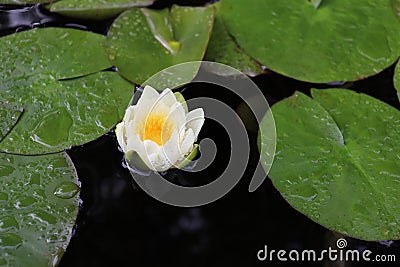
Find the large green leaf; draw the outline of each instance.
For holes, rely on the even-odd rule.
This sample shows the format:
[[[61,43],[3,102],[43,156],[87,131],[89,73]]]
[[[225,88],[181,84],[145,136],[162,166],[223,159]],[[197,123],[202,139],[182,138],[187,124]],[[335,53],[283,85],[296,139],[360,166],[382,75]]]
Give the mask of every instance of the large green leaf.
[[[11,5],[20,5],[31,4],[42,3],[46,3],[56,1],[54,0],[0,0],[0,4]]]
[[[0,90],[0,99],[14,105],[24,107],[24,112],[18,122],[7,136],[0,143],[0,151],[22,154],[40,154],[61,151],[73,145],[80,145],[97,138],[107,132],[122,118],[125,109],[131,99],[133,92],[133,86],[116,73],[112,72],[102,72],[76,79],[60,81],[34,81],[28,86],[13,86],[6,90]]]
[[[277,129],[277,147],[275,159],[269,175],[274,185],[292,206],[316,222],[332,230],[354,237],[369,240],[400,239],[400,157],[400,112],[394,108],[369,96],[345,90],[331,89],[330,90],[312,90],[313,99],[298,93],[274,105],[272,109]],[[268,125],[261,123],[261,144],[264,137],[263,133],[268,130]],[[261,147],[261,158],[269,161],[269,156],[264,152],[265,148]]]
[[[259,63],[252,58],[247,55],[237,44],[231,35],[227,31],[223,22],[219,15],[219,11],[217,11],[213,27],[212,33],[207,50],[206,49],[205,60],[217,62],[225,64],[230,66],[247,74],[251,76],[256,76],[264,71],[260,63]],[[221,5],[217,5],[218,7]]]
[[[36,29],[17,33],[0,38],[0,89],[4,88],[6,82],[14,83],[16,79],[23,81],[32,76],[37,78],[45,76],[48,79],[62,79],[75,77],[96,72],[111,67],[104,48],[105,37],[101,35],[80,30],[59,28],[38,28]]]
[[[394,63],[400,53],[400,21],[397,19],[390,0],[346,0],[322,1],[316,9],[314,5],[319,1],[299,0],[251,0],[247,1],[237,0],[223,0],[221,8],[221,14],[229,32],[233,35],[239,46],[251,56],[268,68],[284,75],[305,81],[322,83],[336,81],[349,81],[361,79],[375,74]]]
[[[191,61],[197,61],[202,59],[207,45],[213,22],[214,12],[213,6],[203,7],[182,7],[174,6],[170,9],[157,10],[143,9],[133,9],[125,12],[114,21],[108,33],[106,44],[110,59],[118,68],[119,73],[131,81],[141,84],[151,76],[168,67],[176,64]]]
[[[76,79],[70,79],[102,70],[111,66],[104,48],[105,37],[97,34],[72,29],[52,28],[46,28],[23,32],[0,38],[0,59],[2,63],[0,67],[0,100],[6,103],[24,108],[24,112],[15,126],[0,143],[0,151],[21,154],[37,154],[59,152],[73,145],[79,145],[90,141],[109,131],[122,117],[124,109],[130,101],[133,89],[132,85],[115,73],[107,72],[94,74]]]
[[[19,107],[17,107],[7,104],[0,102],[0,141],[7,135],[12,128],[17,122],[23,111],[23,109]]]
[[[141,7],[147,6],[152,4],[154,2],[151,0],[61,0],[51,5],[50,10],[51,12],[55,12],[63,15],[78,18],[99,20],[114,17],[122,12],[127,9],[140,6]]]
[[[0,153],[0,266],[23,266],[44,267],[56,265],[64,252],[69,242],[78,211],[79,192],[75,170],[65,153],[37,156],[23,156]]]

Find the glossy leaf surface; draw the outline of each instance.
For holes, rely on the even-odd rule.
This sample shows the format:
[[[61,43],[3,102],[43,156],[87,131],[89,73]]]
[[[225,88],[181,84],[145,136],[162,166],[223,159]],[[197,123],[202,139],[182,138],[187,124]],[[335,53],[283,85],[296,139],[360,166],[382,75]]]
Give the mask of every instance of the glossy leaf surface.
[[[248,1],[236,0],[223,0],[221,7],[221,15],[229,32],[235,39],[241,48],[252,57],[268,68],[279,73],[302,81],[322,83],[337,81],[354,81],[373,75],[388,67],[396,61],[400,53],[400,22],[396,16],[390,0],[346,0],[324,1],[317,8],[308,0],[293,1],[289,0],[252,0]]]
[[[312,90],[313,99],[300,92],[274,105],[272,109],[277,129],[277,148],[275,158],[269,175],[274,185],[292,206],[316,222],[330,229],[352,237],[368,240],[400,239],[400,227],[399,223],[400,213],[400,163],[399,159],[400,127],[400,111],[374,98],[347,90],[329,89],[329,90]],[[263,147],[263,132],[267,131],[266,125],[261,124],[261,147]],[[268,156],[261,150],[261,157],[269,160]]]

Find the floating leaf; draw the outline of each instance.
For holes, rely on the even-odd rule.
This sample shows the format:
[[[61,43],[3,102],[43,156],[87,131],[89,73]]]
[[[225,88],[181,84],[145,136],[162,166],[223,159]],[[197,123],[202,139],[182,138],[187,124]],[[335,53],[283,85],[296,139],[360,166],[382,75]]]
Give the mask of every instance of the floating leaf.
[[[80,76],[99,71],[110,66],[104,47],[105,37],[97,34],[72,29],[52,28],[45,28],[13,34],[0,39],[0,59],[3,63],[0,67],[0,99],[8,104],[23,107],[24,111],[19,121],[8,135],[0,143],[0,151],[21,154],[36,154],[58,152],[71,146],[86,143],[109,131],[120,119],[123,113],[123,109],[129,102],[132,92],[132,86],[115,73],[106,72],[90,75],[82,78],[59,81],[55,79],[64,79]]]
[[[237,44],[231,35],[227,31],[219,14],[217,11],[215,18],[214,24],[211,37],[209,43],[205,56],[205,60],[222,63],[230,66],[250,76],[255,76],[262,73],[263,71],[261,64],[256,61],[252,58],[247,55]],[[226,69],[221,73],[226,75]]]
[[[110,72],[102,72],[76,79],[60,81],[39,81],[33,82],[28,86],[17,86],[11,87],[7,90],[0,90],[0,99],[14,105],[21,106],[25,109],[19,121],[7,136],[0,143],[0,151],[22,154],[40,154],[61,151],[73,145],[81,145],[99,137],[110,130],[123,116],[125,108],[130,102],[134,87],[116,73]]]
[[[12,128],[17,122],[23,111],[22,108],[6,104],[0,102],[0,141],[7,135]]]
[[[203,7],[182,7],[174,6],[170,9],[157,10],[143,9],[133,9],[125,12],[114,21],[108,33],[106,45],[111,60],[114,65],[118,67],[119,73],[131,81],[141,84],[151,76],[168,67],[177,64],[189,61],[197,61],[202,59],[207,45],[213,22],[214,12],[213,6]]]
[[[36,29],[17,33],[0,38],[0,71],[0,89],[4,88],[4,82],[11,81],[13,84],[18,78],[22,82],[32,76],[39,78],[45,75],[47,79],[63,79],[76,77],[96,72],[111,67],[110,63],[104,49],[105,36],[80,30],[59,28],[38,28]]]
[[[151,0],[95,0],[97,1],[89,0],[61,0],[51,5],[50,10],[52,12],[58,13],[66,16],[78,18],[99,20],[104,19],[111,18],[116,16],[125,10],[135,7],[142,7],[151,5],[154,2]]]
[[[47,3],[55,1],[56,0],[0,0],[0,6],[1,4],[8,5],[19,5],[32,4],[43,3]]]
[[[361,79],[375,74],[388,67],[396,61],[400,53],[400,22],[396,16],[390,1],[372,0],[359,1],[355,0],[344,0],[326,1],[317,9],[307,0],[294,1],[290,0],[253,0],[249,1],[235,0],[223,0],[221,7],[221,15],[229,32],[233,35],[240,47],[252,57],[268,68],[281,74],[304,81],[323,83],[337,81],[351,81]]]
[[[271,110],[275,118],[277,130],[277,149],[274,162],[269,175],[274,185],[292,206],[316,222],[330,229],[352,237],[368,240],[387,240],[400,238],[400,200],[400,163],[399,159],[400,129],[400,112],[394,108],[369,96],[345,90],[332,89],[328,90],[312,90],[314,100],[300,93],[294,95],[274,105]],[[263,132],[268,130],[268,125],[261,123],[261,145],[264,140]],[[261,147],[262,160],[270,158]]]
[[[75,170],[65,153],[37,156],[23,156],[0,153],[0,207],[2,211],[0,215],[0,262],[7,266],[53,266],[57,264],[69,242],[78,211],[79,190]],[[65,197],[60,197],[60,191]]]

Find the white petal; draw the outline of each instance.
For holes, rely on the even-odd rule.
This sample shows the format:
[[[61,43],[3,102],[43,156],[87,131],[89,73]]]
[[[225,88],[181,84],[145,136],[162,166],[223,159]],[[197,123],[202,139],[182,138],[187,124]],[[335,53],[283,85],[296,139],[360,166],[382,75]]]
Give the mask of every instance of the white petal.
[[[179,135],[177,130],[175,130],[171,136],[170,140],[165,143],[162,147],[162,150],[165,157],[171,164],[173,164],[180,158],[179,147]]]
[[[143,90],[142,94],[139,99],[136,105],[136,106],[140,106],[144,103],[149,101],[154,103],[159,96],[159,92],[150,86],[145,86],[145,88]]]
[[[168,119],[172,121],[175,124],[178,129],[182,129],[185,125],[186,120],[185,111],[182,105],[178,102],[176,102],[170,109],[168,116]]]
[[[135,135],[137,135],[135,127],[135,122],[136,121],[133,120],[125,122],[125,131],[127,142],[128,144],[129,142],[129,140]]]
[[[161,150],[159,145],[158,147],[158,144],[151,140],[144,140],[143,142],[145,150],[148,155],[155,153],[159,153]]]
[[[192,130],[192,129],[189,128],[186,132],[186,133],[182,142],[180,146],[180,154],[183,156],[187,154],[192,151],[194,142],[195,142],[195,136]]]
[[[153,99],[153,101],[146,101],[141,103],[141,106],[137,106],[135,110],[135,117],[134,115],[135,126],[141,123],[143,124],[147,119],[150,113],[159,113],[166,114],[166,115],[170,113],[170,108],[166,106],[162,103],[160,101],[156,102],[157,99]]]
[[[134,106],[130,106],[126,109],[125,114],[123,120],[123,122],[127,122],[133,120],[135,111],[135,107]]]
[[[154,153],[149,156],[150,166],[148,166],[150,169],[161,172],[164,171],[168,170],[172,165],[163,153],[157,154],[159,153]]]
[[[169,89],[165,89],[160,95],[158,101],[156,102],[160,101],[161,102],[168,107],[172,107],[177,101],[175,96],[171,90]]]
[[[122,121],[121,123],[117,124],[115,132],[116,132],[116,134],[117,140],[122,150],[125,152],[127,151],[126,136],[124,124]]]
[[[145,164],[151,169],[157,171],[164,171],[168,169],[180,159],[181,157],[179,153],[178,134],[176,130],[172,136],[170,140],[163,146],[159,146],[155,143],[153,141],[147,140],[144,141],[146,149],[138,151],[139,156],[140,156]],[[147,154],[146,150],[147,148]]]
[[[140,140],[140,138],[138,134],[132,134],[127,136],[127,151],[133,150],[139,152],[137,151],[144,150],[144,145],[142,140]],[[126,133],[128,134],[128,132]]]
[[[134,122],[133,126],[137,126],[141,125],[143,126],[148,116],[154,105],[154,103],[150,102],[143,102],[140,107],[138,106],[137,106],[135,115],[133,121]]]
[[[193,110],[186,114],[186,128],[191,128],[193,131],[195,138],[196,141],[197,139],[197,137],[204,123],[204,112],[202,108],[198,108],[194,110]]]
[[[151,157],[151,155],[162,153],[160,148],[157,144],[150,140],[146,140],[143,142],[140,141],[135,147],[137,149],[135,150],[138,154],[139,156],[149,169],[153,170],[157,170],[152,165],[157,166],[157,164],[156,163],[152,163],[151,158],[155,158],[153,157],[155,156]]]

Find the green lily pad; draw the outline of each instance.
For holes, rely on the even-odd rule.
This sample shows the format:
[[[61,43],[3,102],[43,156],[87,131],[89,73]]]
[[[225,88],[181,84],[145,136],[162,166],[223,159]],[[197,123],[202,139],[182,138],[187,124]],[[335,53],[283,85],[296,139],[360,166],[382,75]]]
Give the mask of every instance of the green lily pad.
[[[105,36],[80,30],[60,28],[38,28],[32,30],[20,32],[0,38],[0,74],[0,90],[6,86],[6,82],[15,83],[16,80],[24,81],[33,76],[38,78],[55,79],[63,79],[81,76],[99,71],[111,67],[110,63],[104,49]]]
[[[65,153],[37,156],[23,156],[0,153],[0,207],[2,211],[0,215],[0,264],[8,266],[25,266],[42,267],[54,266],[58,263],[68,244],[71,237],[72,231],[78,211],[79,189],[75,170]],[[68,197],[60,197],[67,193]],[[60,196],[60,192],[65,194]]]
[[[255,76],[264,72],[264,71],[260,63],[255,60],[247,55],[237,44],[233,38],[226,29],[217,9],[216,13],[212,32],[205,56],[204,60],[210,61],[217,62],[228,65],[250,76]],[[226,70],[221,72],[222,75],[226,75]],[[221,5],[215,5],[218,7]]]
[[[24,107],[24,112],[18,122],[11,131],[0,143],[0,151],[21,154],[41,154],[61,151],[74,145],[81,145],[99,137],[109,131],[122,117],[126,107],[130,102],[133,92],[133,86],[116,73],[112,72],[102,72],[76,79],[57,81],[34,81],[28,86],[14,86],[6,90],[0,90],[0,99],[14,105]]]
[[[32,4],[43,3],[47,3],[55,1],[56,0],[0,0],[0,4],[9,5],[19,5]]]
[[[400,63],[398,62],[395,68],[394,77],[394,86],[398,92],[398,97],[400,101]]]
[[[0,59],[3,63],[0,67],[0,99],[5,103],[25,108],[18,122],[0,143],[0,151],[21,154],[37,154],[59,152],[73,145],[79,145],[90,141],[109,131],[120,119],[123,113],[122,107],[126,106],[130,99],[133,90],[132,85],[123,79],[118,74],[107,72],[94,74],[77,79],[70,79],[99,71],[111,66],[104,48],[105,37],[98,34],[71,29],[55,28],[44,28],[13,34],[0,39]],[[56,79],[68,79],[60,81]]]
[[[19,107],[17,107],[3,103],[0,102],[0,141],[7,135],[12,128],[17,122],[23,111],[23,109]]]
[[[353,237],[368,240],[391,240],[400,238],[400,163],[399,159],[400,129],[400,111],[367,95],[339,89],[312,90],[313,100],[300,92],[274,105],[272,109],[277,129],[277,148],[275,158],[269,175],[274,185],[291,205],[314,221],[334,231]],[[263,150],[263,132],[268,130],[268,125],[261,123],[261,159],[269,161],[270,157]]]
[[[84,0],[62,0],[55,3],[50,6],[50,11],[63,15],[76,18],[99,20],[104,19],[111,18],[116,16],[126,10],[135,7],[143,7],[151,5],[155,1],[149,0]]]
[[[317,8],[308,0],[300,0],[296,1],[288,0],[254,0],[250,1],[234,0],[223,0],[221,7],[221,15],[228,30],[233,36],[241,48],[249,55],[268,68],[281,74],[303,81],[322,83],[337,81],[355,81],[373,75],[388,67],[396,61],[400,53],[400,22],[396,16],[390,1],[372,0],[359,1],[355,0],[345,0],[325,1]]]
[[[141,84],[153,75],[162,70],[173,65],[189,61],[198,61],[203,58],[213,24],[214,10],[213,6],[203,7],[184,7],[174,6],[170,9],[156,10],[144,9],[132,9],[125,12],[116,19],[108,32],[106,44],[109,55],[112,62],[118,69],[119,73],[131,81]]]

